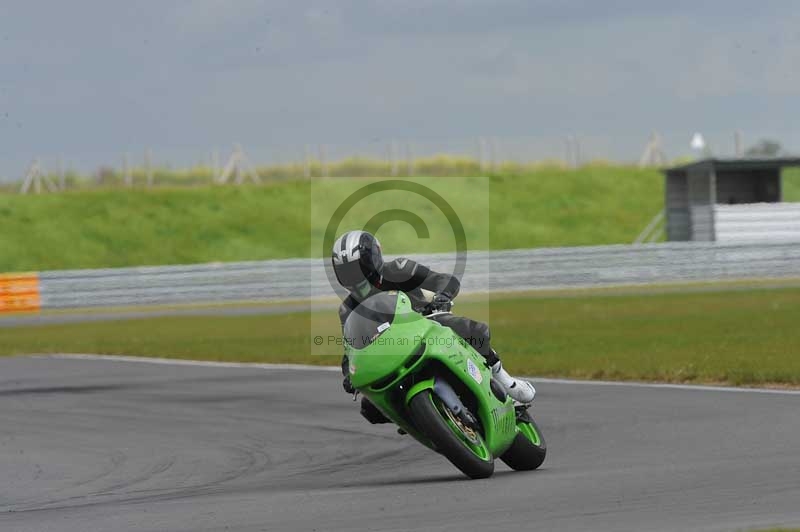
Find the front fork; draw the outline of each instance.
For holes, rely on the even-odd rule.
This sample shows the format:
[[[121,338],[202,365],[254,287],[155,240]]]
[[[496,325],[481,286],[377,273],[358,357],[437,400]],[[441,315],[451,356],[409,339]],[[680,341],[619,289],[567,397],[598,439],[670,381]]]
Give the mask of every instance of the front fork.
[[[413,386],[407,394],[405,401],[407,406],[413,397],[426,390],[431,390],[448,408],[455,415],[472,428],[478,428],[479,424],[477,420],[464,405],[450,384],[445,379],[435,377],[418,383]]]

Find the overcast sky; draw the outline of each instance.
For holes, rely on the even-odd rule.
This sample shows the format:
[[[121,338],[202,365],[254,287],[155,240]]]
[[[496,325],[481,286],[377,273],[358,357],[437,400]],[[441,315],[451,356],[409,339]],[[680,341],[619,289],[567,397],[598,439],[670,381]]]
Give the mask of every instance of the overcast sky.
[[[150,146],[157,157],[180,165],[206,157],[214,147],[225,149],[240,141],[257,162],[296,156],[305,144],[327,143],[335,155],[355,146],[381,153],[389,139],[413,140],[425,149],[449,146],[473,146],[478,135],[517,138],[516,145],[530,146],[531,155],[563,157],[563,137],[572,133],[581,139],[587,156],[637,160],[652,129],[663,133],[670,158],[685,154],[693,131],[703,131],[715,152],[732,152],[734,129],[742,129],[746,143],[767,135],[800,152],[800,2],[773,0],[683,1],[679,0],[355,1],[162,0],[127,2],[112,0],[3,0],[0,6],[0,176],[17,178],[34,155],[52,162],[59,156],[82,169],[117,163],[126,150],[135,157]]]

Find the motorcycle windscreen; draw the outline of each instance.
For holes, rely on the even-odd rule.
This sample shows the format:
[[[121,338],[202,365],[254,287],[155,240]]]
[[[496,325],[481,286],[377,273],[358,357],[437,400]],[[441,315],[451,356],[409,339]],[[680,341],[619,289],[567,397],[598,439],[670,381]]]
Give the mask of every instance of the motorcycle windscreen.
[[[391,326],[394,319],[397,302],[397,292],[381,292],[368,298],[352,311],[346,321],[343,329],[344,339],[353,349],[362,349],[368,346]]]

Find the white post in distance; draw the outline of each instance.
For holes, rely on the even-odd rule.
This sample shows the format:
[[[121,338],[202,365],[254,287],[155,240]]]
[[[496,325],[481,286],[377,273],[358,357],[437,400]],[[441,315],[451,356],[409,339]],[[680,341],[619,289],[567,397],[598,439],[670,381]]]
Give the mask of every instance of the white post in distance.
[[[319,157],[321,168],[321,174],[323,178],[329,177],[328,168],[326,158],[326,152],[324,144],[320,144],[318,150],[319,148]]]
[[[152,156],[152,152],[149,148],[145,150],[144,158],[144,162],[146,178],[146,183],[148,188],[152,187],[154,183],[154,174]]]
[[[407,170],[407,176],[414,176],[414,162],[411,142],[407,142],[406,145]]]
[[[42,190],[42,181],[49,192],[56,192],[57,190],[56,186],[50,181],[39,159],[38,159],[34,159],[23,181],[20,191],[21,194],[26,194],[33,188],[34,193],[40,194]]]
[[[132,171],[129,158],[129,154],[125,153],[123,156],[123,181],[126,187],[132,187],[133,183]]]

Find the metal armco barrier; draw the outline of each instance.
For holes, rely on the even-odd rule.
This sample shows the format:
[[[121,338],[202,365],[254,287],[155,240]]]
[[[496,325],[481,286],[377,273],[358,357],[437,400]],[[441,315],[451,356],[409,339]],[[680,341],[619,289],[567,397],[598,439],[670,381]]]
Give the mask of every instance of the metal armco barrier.
[[[678,243],[469,252],[462,283],[462,292],[493,291],[510,291],[631,284],[708,281],[761,278],[800,277],[800,242],[758,244]],[[176,304],[290,300],[326,297],[335,295],[325,273],[323,259],[289,259],[267,261],[174,266],[40,272],[36,274],[0,277],[0,311]],[[453,271],[454,253],[411,256],[438,271]]]

